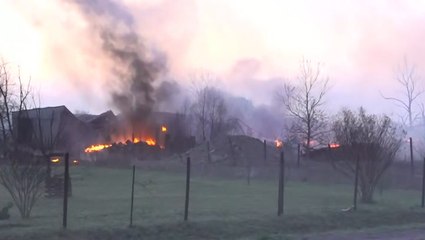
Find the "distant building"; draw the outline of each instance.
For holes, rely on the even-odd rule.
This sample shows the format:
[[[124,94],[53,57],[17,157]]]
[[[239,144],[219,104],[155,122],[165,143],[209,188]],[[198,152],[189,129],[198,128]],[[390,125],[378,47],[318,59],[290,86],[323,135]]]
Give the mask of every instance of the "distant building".
[[[111,111],[107,111],[99,115],[87,114],[75,114],[75,116],[86,124],[95,132],[95,136],[92,143],[94,142],[99,143],[109,143],[113,141],[112,136],[114,132],[116,127],[117,119],[116,115]]]
[[[95,132],[81,120],[77,118],[64,106],[59,106],[55,107],[51,107],[31,109],[12,113],[13,129],[13,133],[17,143],[23,146],[29,146],[44,153],[48,152],[63,151],[67,151],[72,153],[76,153],[89,143],[90,143],[95,136]]]
[[[39,108],[21,111],[12,113],[12,118],[13,134],[18,144],[24,147],[28,147],[37,151],[44,155],[53,152],[69,152],[75,156],[79,156],[88,146],[102,144],[124,143],[127,141],[133,141],[137,138],[141,141],[146,141],[146,139],[152,139],[155,143],[162,147],[169,147],[168,149],[172,151],[181,151],[189,148],[194,145],[194,140],[186,130],[185,121],[184,117],[180,114],[160,112],[153,112],[142,121],[133,124],[129,122],[121,115],[115,115],[111,110],[98,115],[88,114],[73,114],[64,106],[53,107]]]

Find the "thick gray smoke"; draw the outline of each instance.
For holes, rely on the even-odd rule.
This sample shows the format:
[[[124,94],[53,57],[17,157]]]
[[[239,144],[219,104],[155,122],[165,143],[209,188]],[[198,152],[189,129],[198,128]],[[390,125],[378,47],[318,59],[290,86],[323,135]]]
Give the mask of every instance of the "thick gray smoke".
[[[162,81],[160,85],[156,87],[155,92],[155,110],[163,111],[168,112],[175,112],[179,110],[183,104],[184,100],[188,98],[187,93],[184,89],[184,87],[180,85],[176,80],[169,79]]]
[[[107,57],[112,61],[113,67],[112,71],[118,81],[110,85],[114,85],[111,94],[112,102],[131,123],[143,121],[149,115],[155,103],[154,89],[153,83],[165,69],[166,61],[163,55],[146,49],[142,42],[141,38],[134,29],[134,21],[132,16],[127,9],[113,1],[109,0],[66,0],[69,2],[77,5],[95,33],[101,41],[102,49]]]
[[[160,82],[156,80],[163,78],[166,72],[166,61],[164,55],[147,48],[143,43],[142,39],[135,29],[135,23],[133,17],[124,6],[111,0],[64,0],[73,5],[77,6],[96,36],[100,41],[101,48],[105,56],[113,63],[112,72],[118,81],[112,84],[113,89],[111,93],[112,102],[120,111],[133,127],[133,133],[143,130],[138,128],[137,123],[143,123],[153,109],[157,110],[174,112],[183,106],[189,97],[185,88],[176,81],[170,79]],[[263,138],[271,138],[277,135],[279,131],[279,120],[273,109],[267,106],[256,106],[249,100],[242,97],[237,97],[230,93],[222,92],[230,118],[237,118],[246,130],[246,134]],[[234,75],[229,77],[233,79]]]

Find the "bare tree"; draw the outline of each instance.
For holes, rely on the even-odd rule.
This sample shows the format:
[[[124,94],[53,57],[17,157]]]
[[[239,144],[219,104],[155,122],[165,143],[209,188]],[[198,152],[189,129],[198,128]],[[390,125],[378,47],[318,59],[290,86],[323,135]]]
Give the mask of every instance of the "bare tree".
[[[192,81],[193,81],[194,102],[192,106],[192,109],[200,128],[201,133],[202,141],[207,141],[207,132],[208,110],[208,91],[211,87],[210,86],[211,82],[215,81],[215,78],[211,74],[207,73],[202,73],[193,77]]]
[[[41,197],[42,193],[41,189],[45,180],[46,174],[46,164],[40,159],[39,159],[30,152],[19,150],[9,154],[9,159],[10,163],[3,166],[0,170],[0,184],[2,184],[9,193],[15,204],[18,208],[22,218],[29,218],[32,210],[37,200]]]
[[[222,133],[226,132],[225,130],[227,109],[222,94],[215,88],[210,88],[205,90],[209,93],[207,93],[207,108],[208,116],[209,130],[210,138],[213,139]]]
[[[216,80],[212,75],[206,73],[198,76],[198,81],[194,83],[195,94],[192,106],[192,111],[199,126],[201,138],[204,141],[210,140],[218,136],[231,130],[234,122],[227,114],[227,108],[223,94],[220,90],[210,85]]]
[[[41,191],[46,175],[46,165],[42,162],[34,154],[33,148],[22,139],[21,132],[30,138],[32,137],[25,131],[16,132],[16,127],[21,124],[27,125],[28,121],[28,117],[24,114],[28,104],[28,99],[30,95],[30,85],[26,86],[22,81],[19,73],[16,81],[12,76],[7,64],[3,61],[0,65],[0,124],[1,128],[0,149],[0,165],[0,184],[4,186],[9,193],[20,212],[22,218],[29,218],[31,211],[37,200],[41,195]]]
[[[30,83],[25,87],[18,70],[17,82],[12,78],[10,70],[7,63],[2,60],[0,64],[0,113],[1,139],[1,149],[3,157],[7,157],[7,153],[11,152],[15,148],[18,146],[17,138],[16,137],[17,135],[14,130],[13,112],[17,112],[16,117],[18,121],[23,118],[22,114],[24,110],[26,110],[28,103],[28,99],[30,95]]]
[[[292,119],[293,120],[289,130],[291,134],[296,136],[297,139],[302,141],[303,146],[306,152],[309,153],[311,149],[311,142],[314,140],[318,141],[325,134],[325,118],[326,116],[324,110],[325,97],[329,89],[329,79],[321,76],[321,71],[320,64],[314,65],[309,60],[302,60],[300,67],[300,71],[295,83],[294,84],[286,83],[284,86],[283,91],[278,93],[278,96]]]
[[[366,203],[373,202],[373,195],[376,187],[383,174],[392,164],[401,145],[405,133],[396,126],[388,116],[379,116],[371,114],[367,114],[361,107],[357,113],[347,110],[343,110],[339,115],[333,125],[333,131],[336,142],[341,146],[332,151],[335,158],[332,162],[335,168],[347,176],[353,177],[355,172],[355,166],[358,158],[359,163],[359,181],[362,201]]]
[[[405,113],[402,117],[402,121],[405,126],[406,124],[406,120],[409,127],[412,127],[414,122],[417,117],[417,114],[414,109],[414,104],[418,97],[423,94],[424,90],[418,86],[419,82],[419,78],[415,74],[415,67],[408,64],[406,58],[401,66],[398,70],[396,79],[402,91],[403,96],[399,98],[395,97],[387,97],[381,94],[386,100],[390,100],[394,102],[401,108],[402,108]]]

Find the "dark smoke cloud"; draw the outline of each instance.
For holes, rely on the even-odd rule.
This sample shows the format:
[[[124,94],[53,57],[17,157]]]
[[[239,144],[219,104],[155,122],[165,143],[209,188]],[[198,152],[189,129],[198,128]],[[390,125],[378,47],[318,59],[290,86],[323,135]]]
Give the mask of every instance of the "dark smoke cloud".
[[[166,61],[164,55],[157,51],[147,49],[143,44],[142,39],[135,30],[134,21],[132,16],[127,9],[113,1],[107,0],[93,0],[89,1],[81,0],[68,0],[68,2],[77,5],[95,33],[100,40],[102,49],[107,57],[111,60],[113,67],[111,71],[118,80],[113,84],[111,93],[112,103],[131,121],[141,121],[145,119],[153,109],[155,102],[153,82],[165,71]]]
[[[180,109],[184,101],[188,97],[185,92],[183,88],[177,81],[171,79],[162,81],[160,85],[156,87],[155,94],[155,109],[161,111],[172,112],[176,112],[176,110]]]

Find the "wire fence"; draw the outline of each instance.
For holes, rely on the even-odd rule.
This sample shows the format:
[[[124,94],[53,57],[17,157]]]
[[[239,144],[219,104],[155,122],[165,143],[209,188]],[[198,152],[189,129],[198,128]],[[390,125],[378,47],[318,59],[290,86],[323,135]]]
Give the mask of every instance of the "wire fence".
[[[354,211],[355,197],[362,193],[355,190],[355,179],[347,177],[332,168],[331,164],[321,161],[307,160],[298,156],[297,147],[285,151],[283,166],[279,151],[268,152],[266,157],[256,162],[241,161],[237,164],[208,161],[191,157],[190,167],[186,156],[168,161],[155,160],[135,162],[133,167],[103,167],[83,163],[78,166],[71,166],[69,172],[72,185],[72,196],[68,198],[67,217],[67,228],[74,229],[110,228],[132,226],[146,226],[178,223],[183,221],[196,222],[240,222],[263,219],[267,220],[274,219],[280,214],[281,218],[294,219],[300,216],[324,216]],[[365,211],[378,213],[399,211],[408,212],[421,207],[424,169],[421,161],[415,161],[415,167],[412,174],[410,161],[401,161],[394,163],[382,178],[376,188],[374,196],[375,204],[358,203],[357,210],[361,213]],[[64,198],[50,198],[42,197],[33,210],[30,220],[22,221],[15,207],[10,212],[12,217],[6,222],[0,222],[0,226],[9,226],[6,231],[15,231],[30,232],[36,230],[52,230],[62,228]],[[1,189],[0,206],[11,200],[5,190]]]

